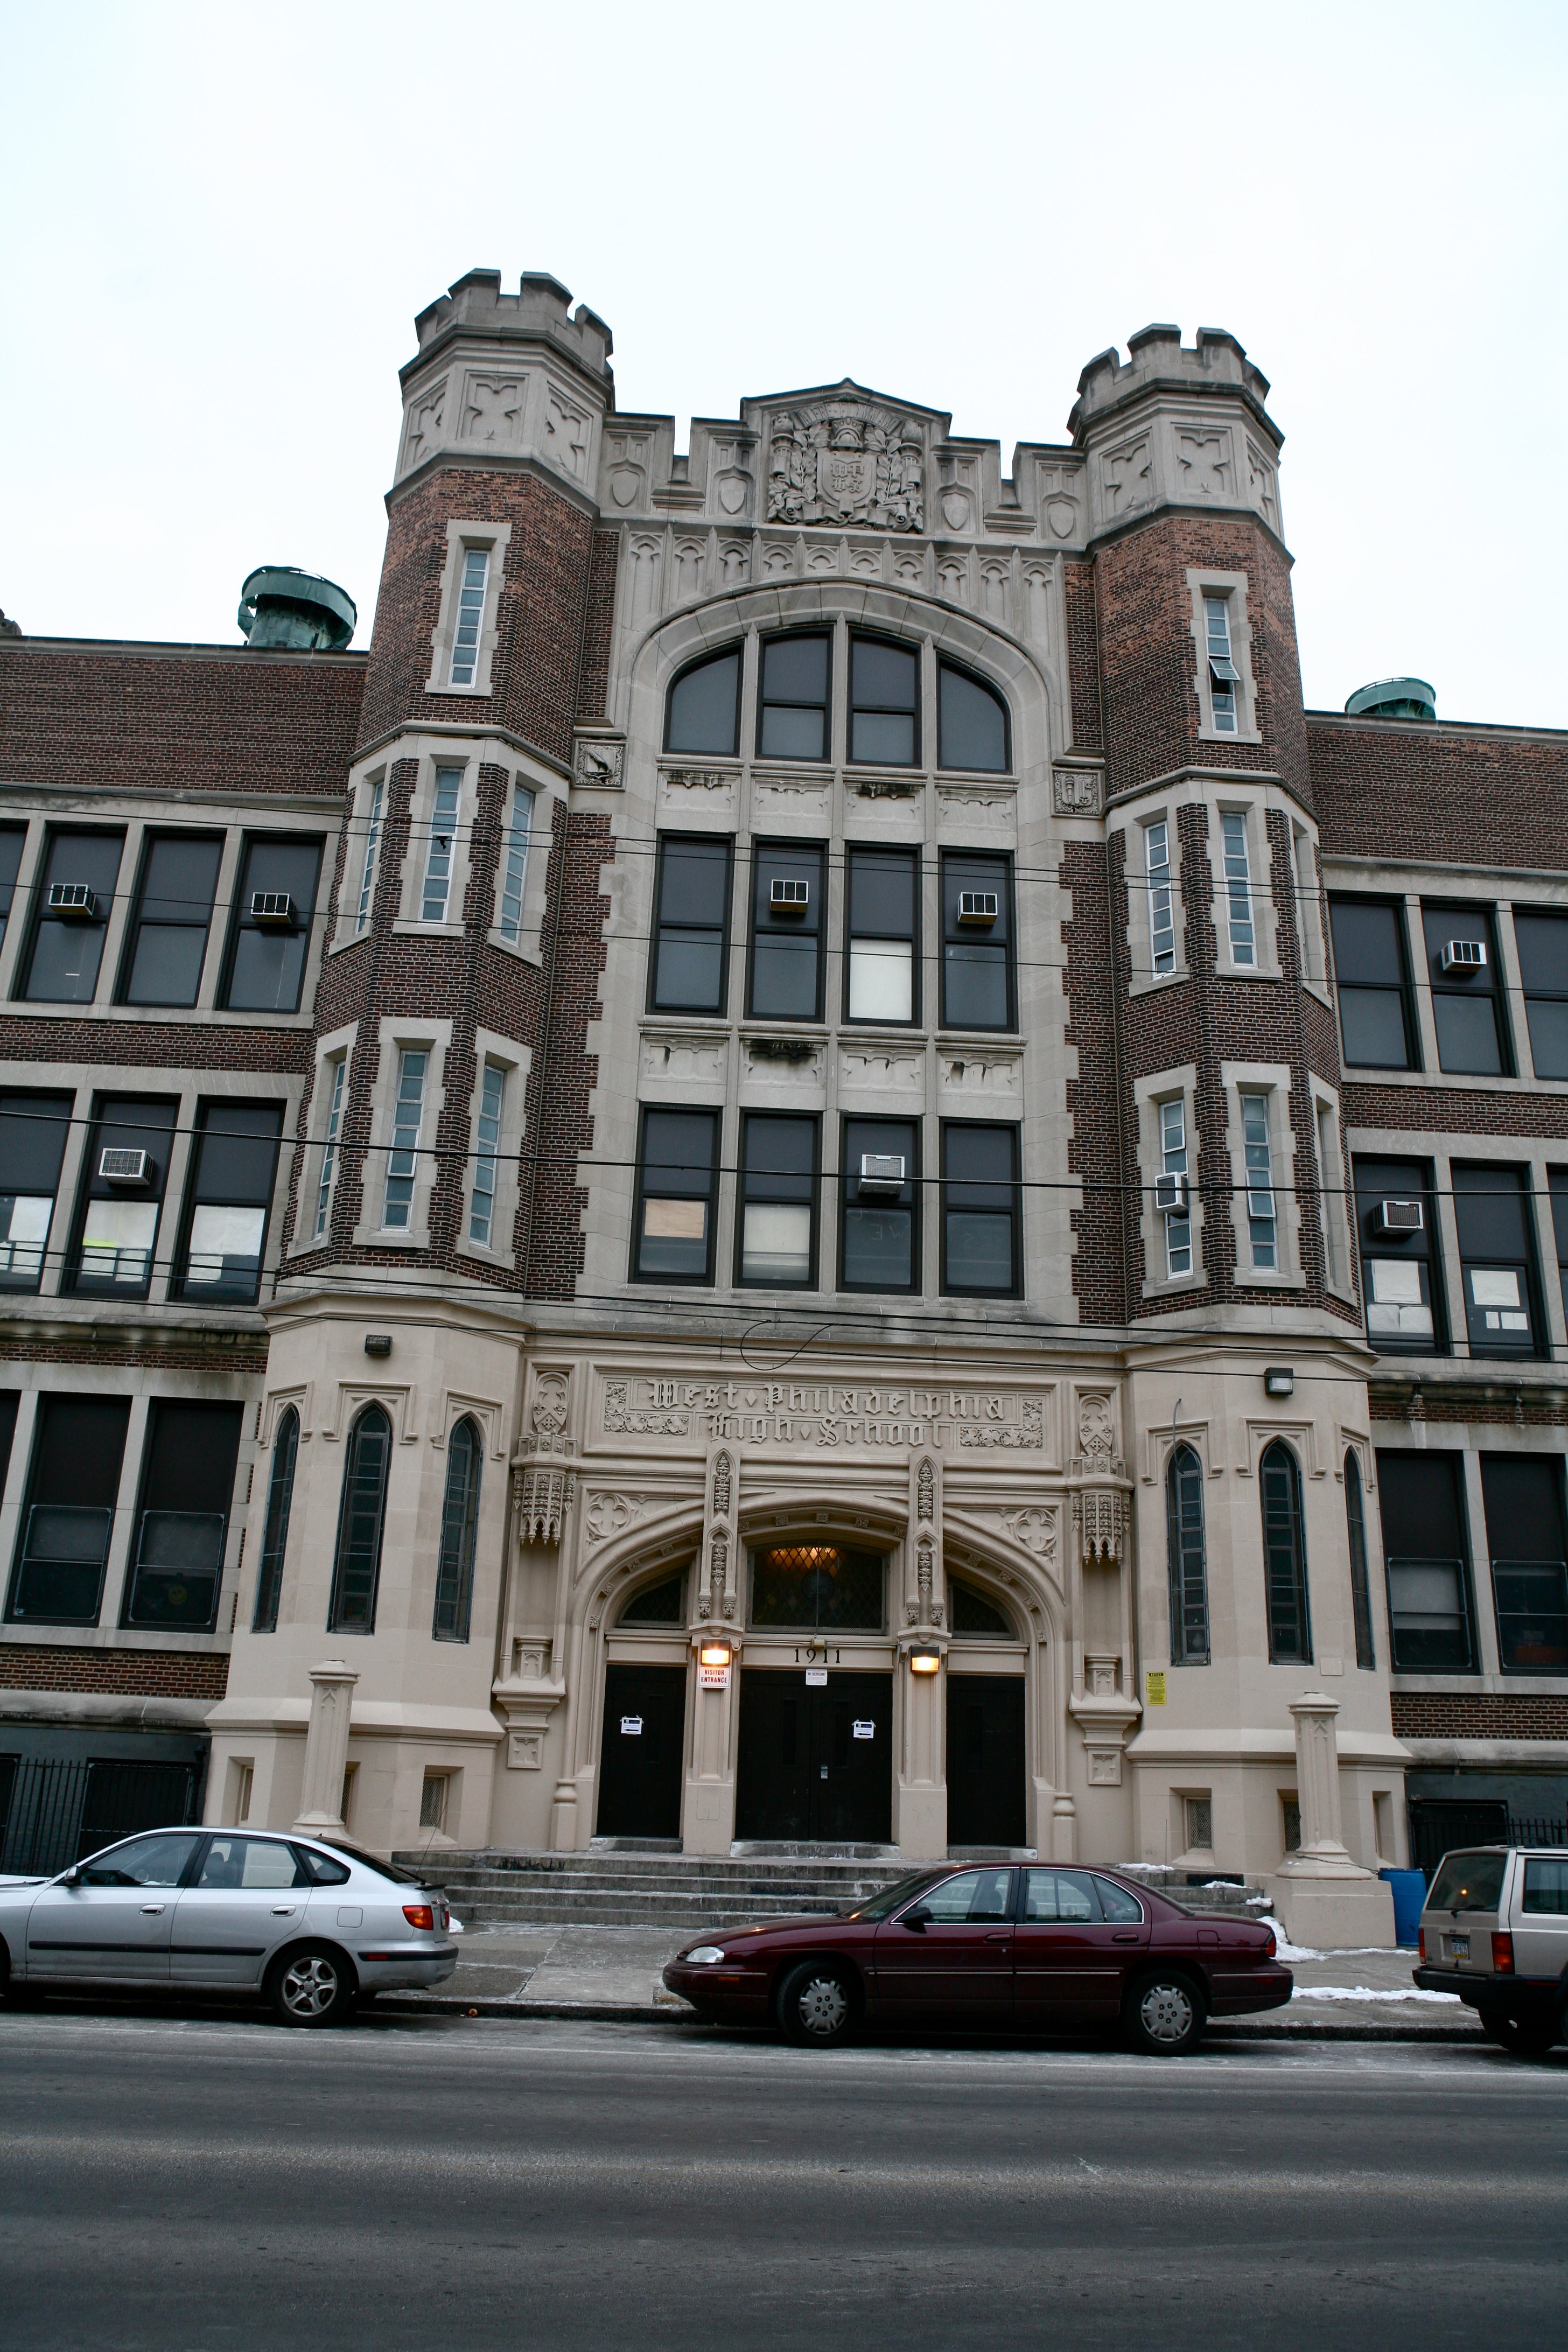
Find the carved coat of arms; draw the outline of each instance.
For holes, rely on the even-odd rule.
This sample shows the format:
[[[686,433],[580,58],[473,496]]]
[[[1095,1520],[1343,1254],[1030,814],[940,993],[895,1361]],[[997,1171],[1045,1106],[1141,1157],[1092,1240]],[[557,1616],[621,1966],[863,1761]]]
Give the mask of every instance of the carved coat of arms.
[[[769,468],[768,520],[805,525],[853,525],[885,530],[923,530],[923,445],[920,428],[913,422],[860,402],[833,399],[797,412],[783,412],[773,419]]]

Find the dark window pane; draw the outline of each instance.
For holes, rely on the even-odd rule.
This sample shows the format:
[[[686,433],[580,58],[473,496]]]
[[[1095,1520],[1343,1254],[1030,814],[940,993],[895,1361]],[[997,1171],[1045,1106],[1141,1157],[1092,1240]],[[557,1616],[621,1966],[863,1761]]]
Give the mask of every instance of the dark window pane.
[[[1526,1008],[1533,1068],[1536,1077],[1553,1079],[1568,1078],[1568,999],[1529,998]]]
[[[456,1424],[449,1439],[433,1627],[434,1638],[467,1643],[469,1633],[479,1496],[481,1449],[477,1425],[466,1417]]]
[[[1515,935],[1522,984],[1526,993],[1568,994],[1568,916],[1531,913],[1516,908],[1514,914]]]
[[[680,1573],[643,1588],[623,1607],[617,1622],[624,1624],[680,1624],[685,1619],[685,1575]]]
[[[253,1618],[253,1632],[276,1631],[300,1433],[299,1413],[290,1406],[280,1417],[273,1438],[267,1514]]]
[[[842,1285],[847,1289],[908,1291],[920,1286],[918,1129],[914,1123],[847,1118],[844,1123],[844,1196],[842,1211]],[[904,1175],[896,1192],[882,1190],[883,1172],[876,1169],[862,1176],[865,1160],[902,1160]]]
[[[939,665],[939,764],[945,769],[993,772],[1005,772],[1008,766],[1007,718],[1005,705],[990,688],[943,662]]]
[[[752,1556],[752,1622],[758,1626],[879,1631],[884,1626],[885,1558],[881,1555],[826,1543],[754,1551]]]
[[[201,1111],[183,1277],[184,1295],[195,1301],[255,1297],[259,1278],[268,1209],[271,1198],[282,1116],[281,1106],[207,1105]]]
[[[1497,1075],[1504,1068],[1494,1002],[1489,995],[1468,997],[1434,991],[1433,1003],[1440,1066],[1444,1071],[1463,1074]]]
[[[1357,1669],[1372,1669],[1375,1665],[1363,1492],[1358,1459],[1352,1450],[1344,1455],[1344,1482]]]
[[[919,865],[917,853],[851,849],[847,852],[848,945],[847,981],[847,1018],[857,1021],[907,1023],[914,1019],[918,996],[915,949]]]
[[[1168,1465],[1166,1486],[1168,1568],[1170,1592],[1171,1647],[1173,1664],[1206,1664],[1210,1654],[1201,1463],[1191,1446],[1177,1446]]]
[[[944,938],[942,1019],[946,1026],[998,1029],[1011,1026],[1010,914],[1009,866],[1004,858],[949,855],[942,862]]]
[[[820,949],[824,862],[821,850],[786,851],[770,844],[758,846],[753,858],[753,929],[748,1009],[754,1017],[814,1020],[818,1014],[820,999]],[[776,886],[805,889],[805,901],[774,904]]]
[[[97,1621],[130,1410],[129,1400],[47,1394],[40,1399],[8,1615],[16,1621],[92,1624]]]
[[[16,885],[26,838],[25,831],[20,828],[0,828],[0,942],[4,940],[12,908]]]
[[[1275,1663],[1311,1663],[1312,1652],[1308,1607],[1304,1533],[1301,1517],[1300,1475],[1292,1454],[1278,1441],[1265,1450],[1260,1469],[1270,1662]]]
[[[762,651],[759,749],[763,756],[820,761],[828,757],[827,719],[828,640],[824,636],[789,635],[764,641]]]
[[[1410,1066],[1403,992],[1342,986],[1339,994],[1346,1063],[1352,1066],[1401,1069]]]
[[[157,1400],[152,1410],[132,1567],[122,1622],[127,1625],[207,1630],[215,1624],[241,1424],[241,1407]]]
[[[915,923],[917,862],[913,854],[858,849],[849,851],[849,918],[852,936],[912,937]]]
[[[320,842],[257,838],[247,843],[237,902],[235,943],[225,1001],[230,1008],[290,1013],[298,1007],[312,921],[321,853]],[[293,903],[291,926],[286,929],[257,924],[250,911],[256,895],[286,895]]]
[[[1016,1130],[1009,1127],[949,1125],[944,1129],[944,1286],[949,1291],[1009,1293],[1016,1286],[1017,1196],[1016,1189]]]
[[[222,849],[220,841],[167,836],[154,839],[150,845],[144,872],[140,915],[142,920],[205,926],[211,913]]]
[[[761,747],[762,756],[817,761],[826,759],[826,713],[781,706],[763,706]]]
[[[0,1289],[31,1291],[37,1289],[46,1258],[61,1164],[75,1098],[70,1095],[6,1094],[0,1095]]]
[[[814,1118],[752,1114],[744,1121],[740,1242],[740,1279],[750,1283],[809,1285],[814,1274],[816,1129]]]
[[[1402,986],[1405,977],[1401,950],[1398,909],[1386,904],[1366,899],[1337,898],[1331,900],[1331,915],[1337,977],[1342,986],[1355,984]]]
[[[50,841],[38,900],[39,913],[25,993],[29,1002],[90,1003],[95,992],[108,918],[111,908],[122,848],[121,834],[60,834]],[[93,894],[95,908],[89,920],[52,915],[47,910],[50,889],[55,886],[86,886]]]
[[[719,1120],[715,1112],[648,1111],[645,1115],[633,1270],[640,1277],[706,1282],[710,1265],[713,1175]]]
[[[661,843],[652,1009],[713,1012],[723,1010],[725,937],[727,929],[731,845],[725,838],[666,837]]]
[[[973,1588],[961,1580],[949,1577],[948,1581],[949,1620],[952,1632],[956,1634],[1010,1637],[1014,1636],[1014,1628],[1000,1610]]]
[[[1388,1591],[1393,1667],[1396,1671],[1469,1671],[1473,1664],[1467,1582],[1468,1545],[1458,1492],[1458,1464],[1454,1456],[1437,1453],[1405,1454],[1380,1451],[1376,1458]]]
[[[380,1406],[371,1406],[359,1415],[350,1433],[340,1510],[329,1631],[374,1633],[391,1441],[390,1423]]]
[[[1568,1672],[1568,1549],[1564,1540],[1561,1456],[1482,1456],[1480,1465],[1496,1603],[1500,1662],[1505,1672],[1559,1674]]]
[[[856,637],[851,643],[851,688],[853,708],[914,712],[918,698],[918,656],[912,651],[873,639]]]
[[[853,761],[907,766],[915,763],[915,718],[894,713],[858,711],[851,713],[850,758]]]
[[[681,674],[670,690],[666,748],[673,752],[733,755],[737,750],[741,656],[738,648],[703,662]]]
[[[186,1006],[195,1003],[206,947],[206,930],[192,925],[176,926],[143,923],[138,930],[124,1001],[133,1004]]]

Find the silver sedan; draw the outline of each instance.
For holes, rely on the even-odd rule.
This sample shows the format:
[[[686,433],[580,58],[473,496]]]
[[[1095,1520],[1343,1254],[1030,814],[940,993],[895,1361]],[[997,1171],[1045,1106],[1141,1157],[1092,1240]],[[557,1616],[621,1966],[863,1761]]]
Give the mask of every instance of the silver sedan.
[[[238,1831],[174,1828],[141,1834],[96,1853],[52,1879],[0,1881],[0,1992],[170,1989],[199,1994],[264,1995],[286,2023],[313,2027],[344,2021],[359,1999],[387,1990],[434,1987],[452,1975],[458,1956],[453,1922],[439,1891],[363,1853],[305,1838]]]

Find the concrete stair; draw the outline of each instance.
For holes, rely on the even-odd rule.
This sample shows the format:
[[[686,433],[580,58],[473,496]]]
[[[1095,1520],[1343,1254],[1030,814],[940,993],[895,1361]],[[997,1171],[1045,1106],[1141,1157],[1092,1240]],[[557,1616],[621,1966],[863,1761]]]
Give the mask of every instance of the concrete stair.
[[[552,1926],[600,1926],[667,1929],[675,1934],[801,1916],[829,1916],[907,1875],[909,1865],[884,1851],[868,1848],[825,1852],[765,1848],[719,1858],[595,1846],[571,1854],[496,1850],[400,1853],[394,1858],[444,1888],[464,1927],[478,1930]],[[1238,1885],[1188,1888],[1183,1874],[1144,1867],[1135,1876],[1194,1910],[1257,1917],[1262,1908],[1257,1888]]]

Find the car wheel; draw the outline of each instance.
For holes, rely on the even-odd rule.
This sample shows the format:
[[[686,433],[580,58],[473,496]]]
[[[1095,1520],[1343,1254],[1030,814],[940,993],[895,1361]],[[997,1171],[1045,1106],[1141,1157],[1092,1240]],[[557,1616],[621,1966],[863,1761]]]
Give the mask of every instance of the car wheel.
[[[1512,2054],[1526,2057],[1542,2056],[1548,2053],[1560,2037],[1559,2022],[1551,2016],[1519,2019],[1499,2011],[1485,2009],[1479,2012],[1480,2023],[1487,2037]]]
[[[355,1989],[351,1969],[342,1955],[322,1945],[299,1947],[275,1962],[268,1980],[268,1997],[281,2021],[291,2026],[318,2027],[344,2023],[355,2002]]]
[[[1151,1973],[1133,1985],[1123,2012],[1123,2032],[1130,2046],[1149,2055],[1173,2056],[1187,2054],[1198,2046],[1205,2022],[1201,1999],[1191,1980],[1177,1971]]]
[[[778,2021],[784,2034],[795,2042],[818,2047],[830,2047],[847,2041],[856,2029],[858,2006],[855,1990],[845,1971],[832,1964],[810,1962],[796,1967],[784,1979],[778,1993]]]

